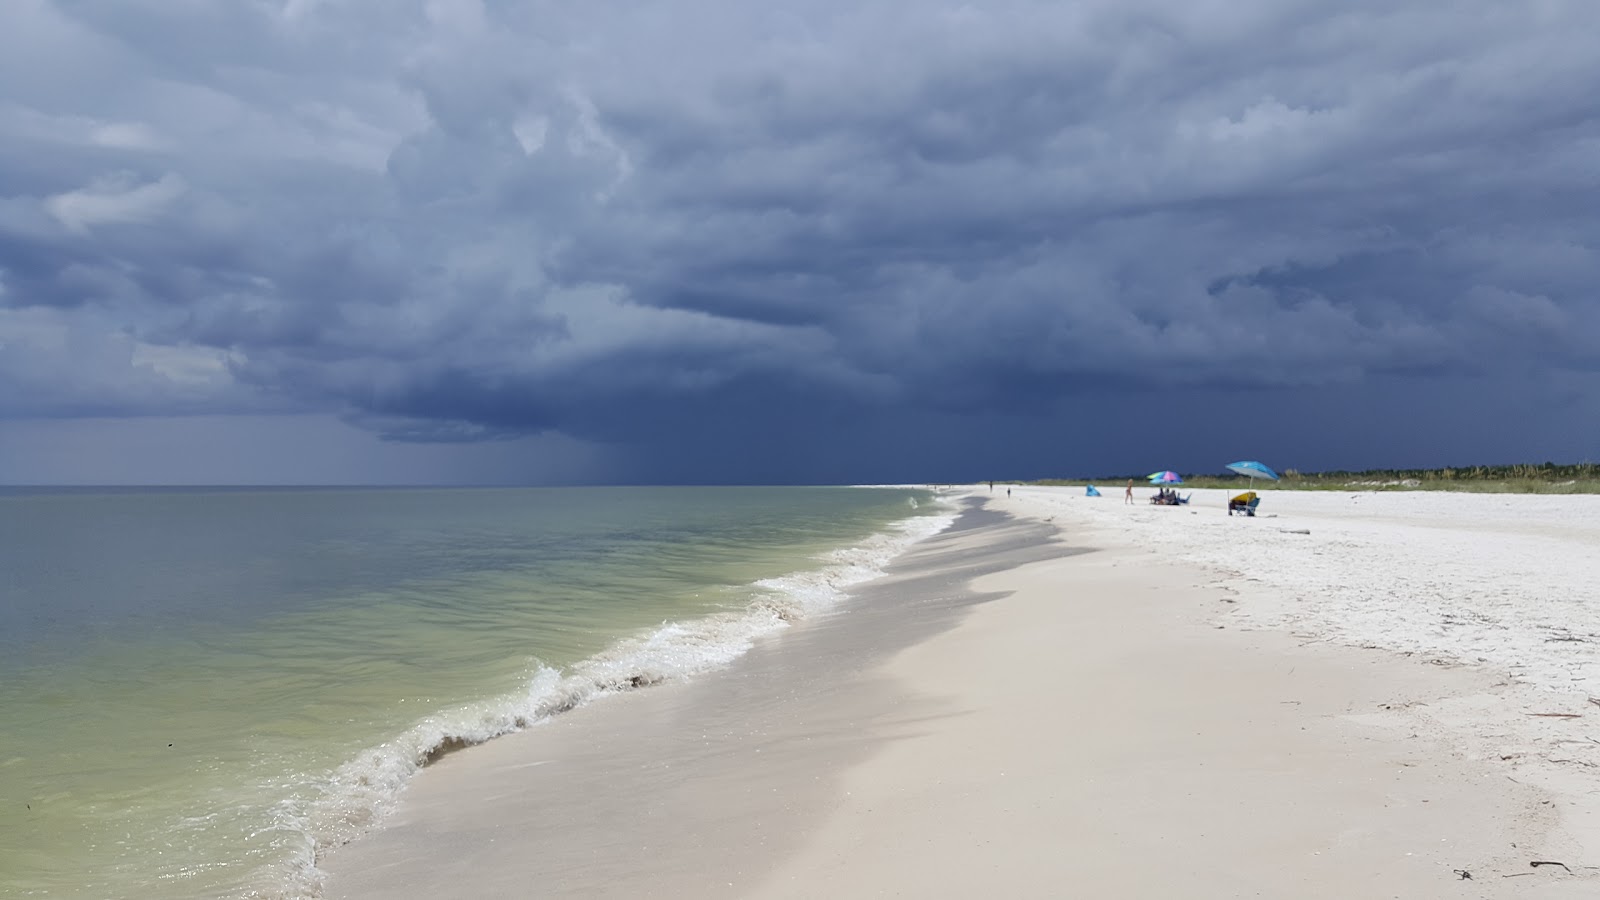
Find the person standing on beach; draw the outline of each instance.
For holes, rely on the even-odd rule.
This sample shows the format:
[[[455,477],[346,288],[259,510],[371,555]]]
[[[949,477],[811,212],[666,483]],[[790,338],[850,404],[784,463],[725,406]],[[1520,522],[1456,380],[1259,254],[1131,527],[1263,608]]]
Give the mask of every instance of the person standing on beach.
[[[1125,492],[1125,505],[1133,504],[1134,500],[1133,493],[1133,487],[1134,481],[1132,479],[1128,480]]]

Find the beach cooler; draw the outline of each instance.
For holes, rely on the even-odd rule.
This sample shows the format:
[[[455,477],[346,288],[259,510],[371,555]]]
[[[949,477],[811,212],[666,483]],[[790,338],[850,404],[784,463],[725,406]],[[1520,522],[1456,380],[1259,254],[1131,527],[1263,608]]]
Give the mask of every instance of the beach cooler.
[[[1230,498],[1228,506],[1228,511],[1230,516],[1237,512],[1254,517],[1259,501],[1259,496],[1253,491],[1249,491]]]

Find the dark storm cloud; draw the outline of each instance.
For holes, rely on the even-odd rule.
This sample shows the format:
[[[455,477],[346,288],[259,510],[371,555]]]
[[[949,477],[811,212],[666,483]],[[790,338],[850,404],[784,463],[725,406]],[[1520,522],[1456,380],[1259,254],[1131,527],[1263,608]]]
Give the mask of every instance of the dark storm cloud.
[[[1600,368],[1600,196],[1600,57],[1591,51],[1600,9],[1587,3],[988,2],[573,4],[324,0],[214,4],[26,0],[0,44],[0,416],[289,410],[330,411],[399,441],[481,441],[547,431],[661,449],[679,478],[712,448],[767,434],[769,459],[821,459],[817,434],[892,441],[893,424],[950,427],[967,415],[1049,416],[1090,395],[1140,400],[1189,391],[1223,402],[1243,391],[1386,392],[1420,378],[1434,397],[1483,396],[1480,379],[1515,378],[1537,390]]]

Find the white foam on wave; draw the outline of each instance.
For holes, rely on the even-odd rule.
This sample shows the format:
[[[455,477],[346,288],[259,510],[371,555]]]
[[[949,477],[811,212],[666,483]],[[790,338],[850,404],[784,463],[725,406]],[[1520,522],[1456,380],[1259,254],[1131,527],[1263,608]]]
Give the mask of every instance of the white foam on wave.
[[[850,587],[881,575],[886,564],[909,547],[948,528],[956,517],[953,503],[938,500],[939,513],[915,516],[895,523],[857,545],[825,553],[822,567],[762,580],[750,586],[751,599],[744,607],[692,620],[666,622],[654,630],[622,640],[602,652],[564,671],[541,665],[531,672],[523,691],[428,715],[392,740],[366,750],[315,783],[302,783],[295,799],[283,801],[276,810],[275,827],[290,850],[289,871],[278,873],[271,888],[248,894],[259,898],[301,898],[321,896],[324,876],[316,862],[328,850],[347,842],[382,818],[410,779],[421,769],[444,754],[520,730],[604,696],[722,668],[750,650],[758,640],[839,603]]]

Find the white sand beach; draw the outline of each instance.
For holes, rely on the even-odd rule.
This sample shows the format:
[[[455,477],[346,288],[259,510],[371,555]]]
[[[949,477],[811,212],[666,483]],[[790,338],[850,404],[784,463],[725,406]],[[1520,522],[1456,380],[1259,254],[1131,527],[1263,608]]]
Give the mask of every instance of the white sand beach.
[[[965,492],[988,506],[910,552],[835,614],[802,623],[720,672],[598,702],[528,731],[451,755],[418,776],[385,825],[326,858],[328,897],[1160,897],[1594,897],[1600,887],[1600,649],[1600,497],[1267,491],[1258,518],[1227,517],[1223,492],[1196,491],[1189,507],[1124,506],[1119,491],[1088,499],[1078,487]]]

